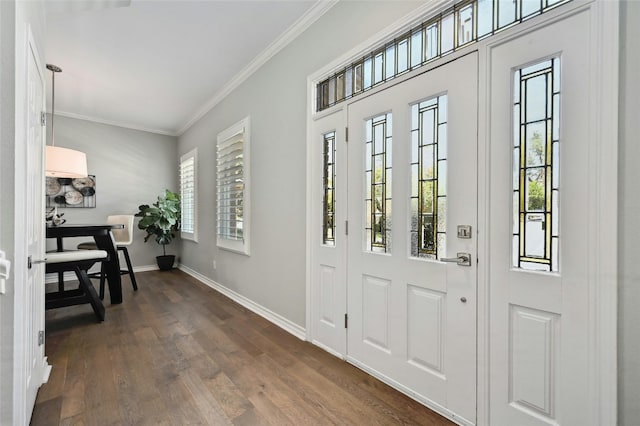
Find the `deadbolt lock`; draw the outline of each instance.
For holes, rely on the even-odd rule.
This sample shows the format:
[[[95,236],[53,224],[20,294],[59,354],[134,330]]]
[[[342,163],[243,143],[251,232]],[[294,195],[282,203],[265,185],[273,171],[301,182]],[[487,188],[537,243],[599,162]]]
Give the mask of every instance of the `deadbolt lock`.
[[[471,239],[472,237],[472,227],[469,225],[458,225],[457,228],[457,237],[461,239]]]

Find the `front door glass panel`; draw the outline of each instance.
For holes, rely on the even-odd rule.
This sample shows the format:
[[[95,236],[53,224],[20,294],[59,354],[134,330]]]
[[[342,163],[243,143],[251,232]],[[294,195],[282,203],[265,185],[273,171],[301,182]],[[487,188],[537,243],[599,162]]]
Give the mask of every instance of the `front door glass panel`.
[[[392,148],[392,113],[388,113],[366,120],[365,125],[365,250],[373,252],[386,253],[391,252],[391,236],[392,198],[391,187],[392,172],[391,168],[392,160],[391,156]]]
[[[411,106],[411,216],[411,257],[436,259],[446,253],[446,208],[447,142],[447,95],[441,95],[416,104]]]
[[[552,58],[518,69],[514,72],[513,109],[514,124],[513,147],[513,266],[520,269],[551,272],[558,272],[559,226],[559,140],[560,121],[559,116],[560,94],[560,58]]]

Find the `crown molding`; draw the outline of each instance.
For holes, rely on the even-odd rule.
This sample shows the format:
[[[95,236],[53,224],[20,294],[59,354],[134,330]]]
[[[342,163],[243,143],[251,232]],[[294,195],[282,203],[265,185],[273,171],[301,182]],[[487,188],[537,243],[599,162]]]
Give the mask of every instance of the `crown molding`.
[[[168,136],[176,137],[179,135],[174,131],[163,129],[148,128],[129,123],[124,122],[107,120],[98,118],[64,111],[56,111],[55,115],[70,118],[87,121],[113,126],[134,130]]]
[[[47,13],[54,14],[74,13],[79,12],[96,11],[124,7],[131,7],[131,0],[93,0],[91,1],[47,1],[43,2]]]
[[[320,0],[303,15],[298,20],[256,57],[241,71],[237,74],[218,92],[207,101],[176,133],[180,136],[238,87],[269,60],[284,48],[301,34],[336,4],[340,0]]]

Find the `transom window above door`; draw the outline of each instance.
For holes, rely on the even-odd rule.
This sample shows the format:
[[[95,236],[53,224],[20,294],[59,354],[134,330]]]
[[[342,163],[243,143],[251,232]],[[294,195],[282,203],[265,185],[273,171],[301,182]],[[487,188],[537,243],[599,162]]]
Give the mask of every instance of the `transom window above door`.
[[[548,11],[572,0],[472,0],[460,2],[452,8],[428,19],[394,39],[384,41],[380,46],[369,53],[354,59],[348,65],[316,84],[316,111],[321,111],[346,100],[359,95],[378,85],[469,45]]]

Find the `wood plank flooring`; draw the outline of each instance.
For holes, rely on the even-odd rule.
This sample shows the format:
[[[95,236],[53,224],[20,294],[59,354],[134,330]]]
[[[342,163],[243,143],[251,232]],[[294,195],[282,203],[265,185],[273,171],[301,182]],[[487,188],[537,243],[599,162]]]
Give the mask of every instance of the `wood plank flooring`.
[[[180,271],[150,272],[136,274],[140,291],[133,293],[128,278],[123,278],[124,304],[111,306],[105,296],[107,310],[105,323],[97,323],[89,304],[47,311],[46,320],[46,354],[53,369],[48,383],[39,390],[31,424],[35,426],[62,425],[324,425],[332,424],[347,425],[451,425],[449,421],[349,364],[308,343],[300,340]]]

